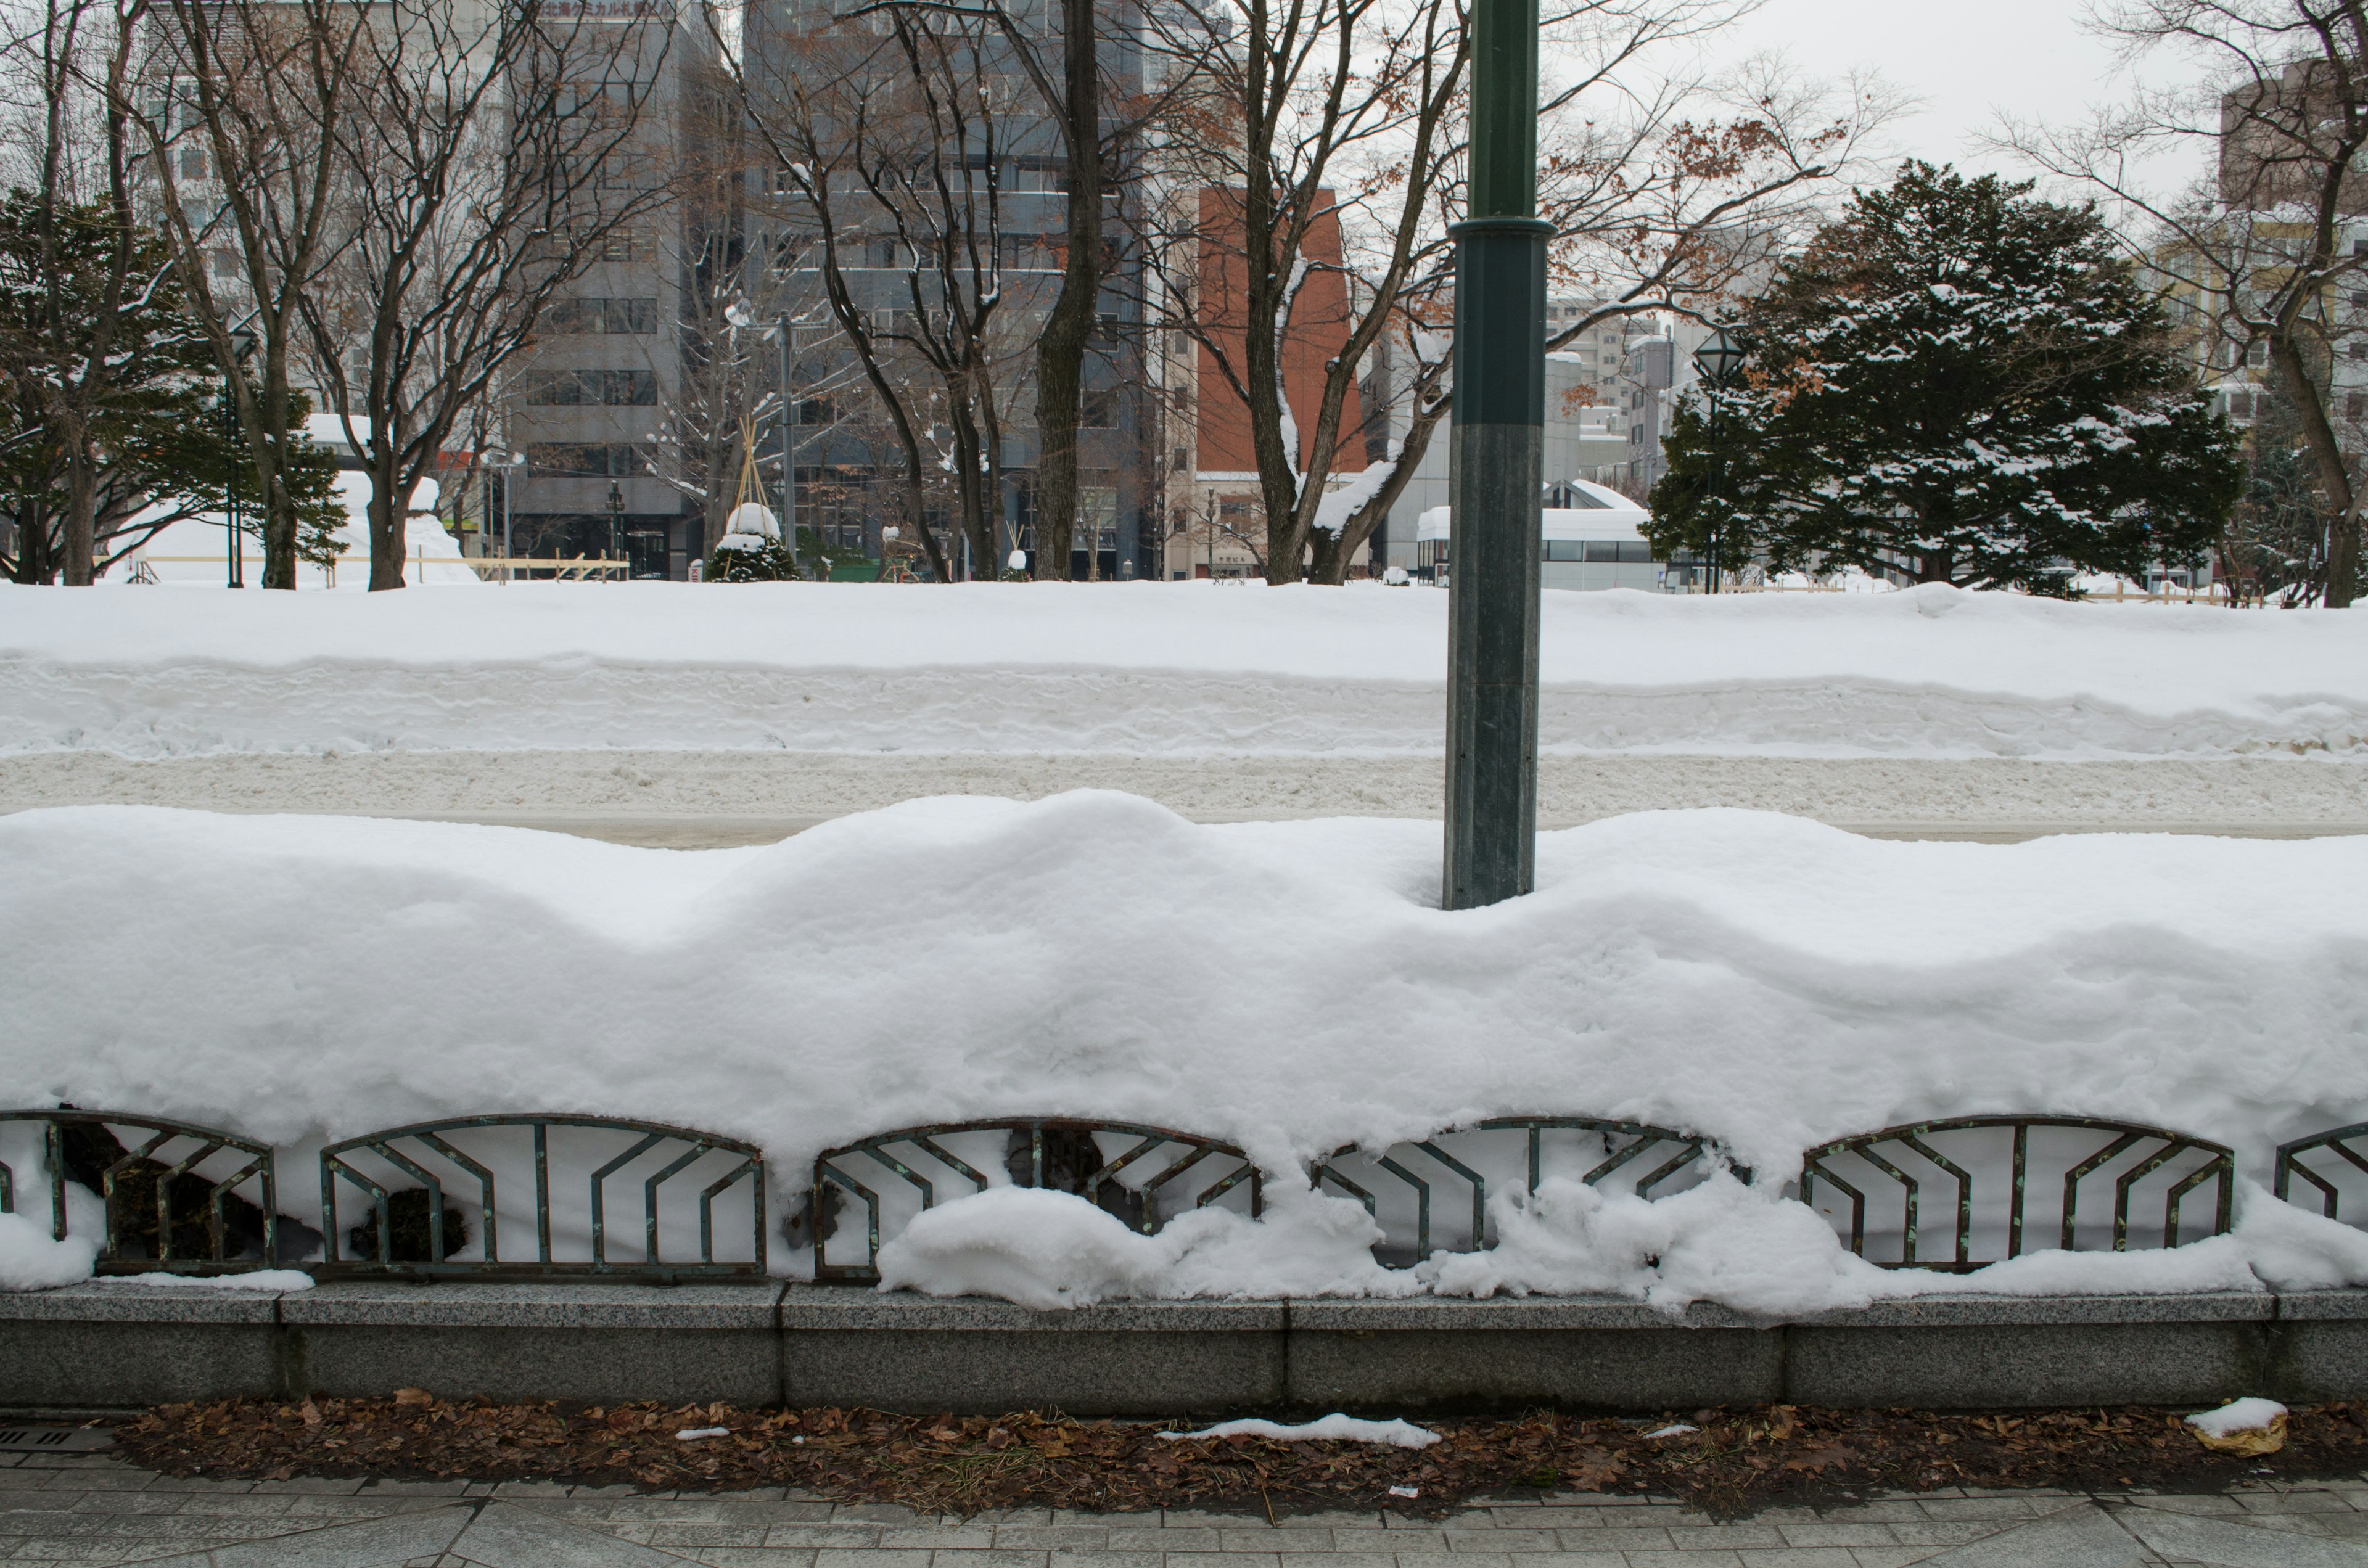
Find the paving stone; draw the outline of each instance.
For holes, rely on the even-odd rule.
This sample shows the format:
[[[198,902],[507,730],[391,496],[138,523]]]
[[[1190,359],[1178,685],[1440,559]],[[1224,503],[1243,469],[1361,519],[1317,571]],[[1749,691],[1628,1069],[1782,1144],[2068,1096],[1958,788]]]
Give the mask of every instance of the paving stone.
[[[1847,1548],[1837,1546],[1819,1547],[1791,1547],[1773,1549],[1741,1549],[1738,1555],[1745,1568],[1858,1568],[1857,1562]]]
[[[1379,1552],[1343,1551],[1323,1552],[1297,1552],[1286,1551],[1281,1554],[1281,1568],[1395,1568],[1396,1560],[1394,1554]]]
[[[2230,1499],[2248,1514],[2290,1515],[2295,1514],[2348,1512],[2351,1506],[2341,1497],[2326,1491],[2299,1489],[2268,1494],[2242,1493]]]
[[[722,1547],[699,1549],[683,1554],[692,1561],[715,1568],[812,1568],[814,1552],[810,1550]]]
[[[905,1525],[921,1523],[922,1517],[914,1509],[906,1506],[882,1504],[838,1505],[834,1510],[833,1522],[855,1522]]]
[[[1918,1499],[1918,1505],[1927,1518],[1944,1521],[1994,1521],[2003,1523],[2032,1518],[2054,1511],[2048,1505],[2015,1496],[1992,1496],[1977,1498],[1941,1498]]]
[[[760,1547],[768,1543],[767,1527],[712,1523],[655,1524],[646,1540],[647,1544],[660,1548],[679,1547]]]
[[[1625,1553],[1629,1568],[1742,1568],[1740,1559],[1735,1551],[1724,1548],[1701,1551],[1635,1551]]]
[[[996,1526],[993,1532],[993,1544],[996,1549],[1088,1551],[1108,1547],[1110,1532],[1107,1528],[1078,1526]]]
[[[792,1524],[768,1527],[762,1544],[770,1548],[808,1548],[846,1550],[875,1547],[885,1527],[833,1524]],[[888,1564],[878,1564],[875,1568],[888,1568]]]
[[[1559,1551],[1562,1543],[1552,1530],[1494,1528],[1479,1531],[1451,1527],[1444,1531],[1447,1548],[1452,1552],[1501,1552],[1517,1554]]]
[[[911,1528],[883,1528],[878,1544],[888,1549],[953,1549],[984,1550],[995,1546],[994,1528],[982,1526],[950,1526],[934,1522]]]
[[[1586,1531],[1558,1532],[1565,1550],[1606,1551],[1636,1551],[1676,1549],[1670,1531],[1657,1528],[1631,1527],[1622,1523]]]
[[[2016,1520],[1978,1520],[1973,1521],[1898,1523],[1888,1526],[1901,1545],[1940,1547],[1962,1545],[1995,1535],[2002,1529],[2012,1528]]]
[[[1164,1568],[1165,1558],[1159,1551],[1113,1551],[1076,1552],[1055,1551],[1049,1553],[1048,1568]]]
[[[1280,1568],[1280,1554],[1272,1552],[1219,1552],[1193,1554],[1189,1560],[1191,1568]]]
[[[1399,1551],[1394,1554],[1399,1568],[1510,1568],[1520,1560],[1508,1554]]]
[[[1082,1560],[1108,1554],[1147,1553],[1156,1556],[1164,1552],[1194,1553],[1214,1552],[1220,1550],[1220,1530],[1211,1528],[1178,1527],[1164,1528],[1154,1527],[1113,1528],[1108,1531],[1106,1543],[1099,1548],[1054,1548],[1056,1563],[1063,1555],[1075,1555]]]
[[[2161,1555],[2211,1562],[2221,1568],[2368,1568],[2368,1547],[2355,1542],[2321,1539],[2221,1519],[2135,1508],[2123,1512],[2120,1522],[2132,1534]]]
[[[1049,1551],[1033,1551],[952,1548],[933,1551],[930,1568],[1047,1568]]]
[[[2095,1505],[2083,1502],[2042,1517],[1999,1528],[1977,1540],[1946,1551],[1925,1561],[1947,1568],[2130,1568],[2146,1561],[2140,1544]]]
[[[1863,1523],[1838,1518],[1795,1522],[1787,1520],[1774,1526],[1786,1545],[1799,1548],[1826,1547],[1890,1546],[1897,1543],[1890,1527],[1877,1523]]]
[[[928,1568],[930,1553],[923,1549],[894,1551],[861,1551],[840,1548],[822,1548],[816,1553],[814,1568]]]

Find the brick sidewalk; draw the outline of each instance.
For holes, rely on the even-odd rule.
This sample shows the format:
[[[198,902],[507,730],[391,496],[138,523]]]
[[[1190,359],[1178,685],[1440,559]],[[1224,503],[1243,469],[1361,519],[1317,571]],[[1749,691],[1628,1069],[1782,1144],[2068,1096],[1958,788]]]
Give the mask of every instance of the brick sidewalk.
[[[1442,1522],[1346,1511],[1281,1518],[1188,1511],[1103,1516],[1033,1508],[965,1519],[921,1517],[901,1507],[798,1500],[780,1491],[632,1495],[620,1488],[564,1488],[546,1484],[320,1481],[251,1483],[169,1479],[108,1456],[0,1457],[0,1562],[161,1562],[188,1568],[672,1568],[688,1562],[729,1568],[2117,1568],[2125,1564],[2208,1563],[2231,1568],[2368,1568],[2368,1481],[2259,1487],[2233,1494],[2091,1499],[2075,1493],[1937,1494],[1820,1509],[1782,1508],[1723,1525],[1669,1501],[1571,1495],[1463,1509]]]

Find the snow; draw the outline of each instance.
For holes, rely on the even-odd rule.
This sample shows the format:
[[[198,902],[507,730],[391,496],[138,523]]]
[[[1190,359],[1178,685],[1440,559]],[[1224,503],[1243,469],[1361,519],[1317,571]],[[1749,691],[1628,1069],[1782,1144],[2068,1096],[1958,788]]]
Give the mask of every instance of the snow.
[[[2237,1433],[2269,1429],[2273,1422],[2289,1415],[2287,1407],[2278,1402],[2258,1397],[2247,1397],[2236,1400],[2221,1408],[2187,1416],[2184,1422],[2210,1437],[2225,1437]]]
[[[297,1269],[260,1269],[241,1273],[212,1276],[189,1276],[160,1272],[101,1277],[100,1283],[114,1286],[256,1291],[276,1293],[310,1290],[316,1284],[312,1275]]]
[[[90,749],[132,757],[276,753],[495,751],[632,747],[844,754],[1390,756],[1437,755],[1442,733],[1447,596],[1366,585],[1342,589],[1179,584],[899,585],[895,585],[510,584],[496,594],[74,594],[0,586],[0,753]],[[2368,612],[2216,611],[2202,607],[2075,605],[1930,586],[1891,594],[1664,596],[1622,592],[1545,595],[1541,669],[1542,747],[1549,755],[1663,753],[1816,757],[2092,759],[2368,754]]]
[[[91,1233],[71,1233],[63,1240],[53,1239],[49,1228],[20,1213],[0,1212],[0,1290],[19,1291],[52,1289],[89,1278],[95,1262],[96,1244]]]
[[[1217,1207],[1187,1211],[1154,1235],[1143,1235],[1080,1197],[1052,1190],[999,1186],[925,1210],[895,1238],[883,1243],[878,1258],[882,1290],[909,1289],[936,1296],[995,1296],[1042,1310],[1064,1310],[1123,1297],[1164,1298],[1254,1293],[1274,1296],[1407,1295],[1418,1288],[1415,1279],[1380,1267],[1369,1250],[1382,1233],[1360,1204],[1303,1193],[1285,1194],[1261,1222]]]
[[[1190,1433],[1161,1432],[1158,1436],[1168,1440],[1218,1438],[1238,1435],[1283,1441],[1349,1441],[1420,1449],[1440,1441],[1437,1434],[1401,1419],[1373,1421],[1335,1413],[1302,1424],[1285,1425],[1264,1419],[1237,1419]]]
[[[676,1435],[678,1441],[695,1441],[729,1437],[731,1433],[729,1427],[715,1426],[677,1430]]]
[[[1198,826],[1126,795],[1079,792],[1034,802],[938,798],[847,818],[760,848],[673,853],[491,826],[77,806],[0,817],[0,970],[23,976],[0,1049],[0,1106],[102,1105],[222,1127],[279,1147],[281,1208],[306,1215],[321,1142],[416,1120],[518,1109],[632,1117],[699,1127],[763,1147],[783,1213],[820,1149],[903,1126],[1015,1114],[1094,1117],[1180,1128],[1238,1145],[1266,1170],[1267,1219],[1202,1210],[1144,1237],[1078,1198],[998,1186],[931,1210],[882,1250],[894,1285],[1062,1307],[1132,1295],[1604,1292],[1673,1311],[1699,1300],[1770,1314],[1810,1313],[1911,1292],[2175,1291],[2368,1283],[2368,1237],[2239,1186],[2237,1233],[2169,1252],[2032,1256],[1967,1277],[1878,1270],[1840,1251],[1825,1219],[1780,1195],[1808,1146],[1908,1120],[1989,1113],[2094,1114],[2172,1128],[2233,1145],[2241,1176],[2262,1178],[2278,1142],[2367,1118],[2368,838],[2294,842],[2102,835],[2009,845],[1873,841],[1784,816],[1731,811],[1643,813],[1540,835],[1536,893],[1481,911],[1439,911],[1437,824],[1372,818]],[[1549,1180],[1533,1198],[1498,1191],[1497,1250],[1382,1270],[1362,1207],[1307,1193],[1298,1171],[1348,1142],[1377,1147],[1487,1117],[1578,1113],[1689,1129],[1718,1141],[1759,1184],[1720,1176],[1655,1203]],[[64,1267],[13,1232],[11,1278]],[[59,981],[60,954],[108,955],[98,983]],[[25,1193],[43,1189],[16,1144],[0,1141]]]
[[[130,580],[143,561],[160,586],[223,587],[227,574],[226,514],[206,513],[165,526],[109,571],[103,585],[146,586]],[[415,585],[481,585],[476,572],[463,563],[456,540],[432,514],[438,493],[436,482],[425,479],[411,494],[406,532],[406,582]],[[336,586],[340,592],[362,593],[368,586],[370,551],[367,510],[371,486],[368,475],[349,471],[338,473],[334,486],[347,515]],[[249,591],[258,591],[263,571],[262,542],[250,535],[243,540],[243,574]],[[297,570],[298,591],[331,587],[329,574],[320,566],[300,562]]]

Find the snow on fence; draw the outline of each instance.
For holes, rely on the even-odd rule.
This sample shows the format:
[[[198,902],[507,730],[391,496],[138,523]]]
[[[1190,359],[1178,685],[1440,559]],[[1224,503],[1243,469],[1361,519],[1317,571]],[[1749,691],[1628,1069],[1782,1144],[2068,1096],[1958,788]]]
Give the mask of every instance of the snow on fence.
[[[1521,1117],[1491,1119],[1417,1142],[1370,1152],[1348,1145],[1313,1168],[1313,1182],[1320,1189],[1327,1184],[1360,1202],[1385,1232],[1374,1256],[1387,1267],[1408,1267],[1433,1254],[1434,1186],[1460,1187],[1469,1200],[1469,1228],[1456,1229],[1462,1207],[1440,1214],[1464,1251],[1483,1250],[1497,1241],[1488,1215],[1491,1187],[1535,1193],[1545,1177],[1567,1175],[1597,1188],[1624,1179],[1624,1189],[1645,1199],[1697,1183],[1722,1159],[1703,1139],[1657,1127],[1583,1118]]]
[[[999,1166],[1014,1186],[1065,1191],[1080,1196],[1142,1234],[1156,1233],[1175,1212],[1212,1206],[1236,1193],[1252,1219],[1263,1213],[1262,1175],[1237,1147],[1169,1129],[1068,1119],[1014,1119],[932,1125],[899,1130],[825,1152],[815,1160],[811,1195],[788,1229],[796,1244],[820,1244],[814,1271],[819,1279],[877,1280],[883,1213],[898,1232],[919,1211],[934,1206],[938,1184],[966,1180],[974,1193],[995,1185],[987,1171]],[[875,1189],[850,1173],[859,1154],[902,1181]],[[861,1232],[837,1224],[845,1193],[864,1203],[867,1222]],[[860,1262],[833,1263],[834,1243],[862,1244]]]
[[[320,1153],[322,1230],[279,1211],[276,1152],[227,1131],[129,1113],[61,1108],[0,1111],[0,1212],[15,1212],[19,1169],[49,1187],[52,1236],[99,1236],[98,1273],[222,1274],[304,1263],[323,1276],[675,1278],[765,1277],[768,1272],[765,1155],[752,1145],[685,1127],[595,1117],[493,1115],[414,1124],[332,1143]],[[2052,1245],[2072,1253],[2169,1248],[2229,1232],[2236,1167],[2230,1149],[2182,1132],[2102,1119],[2032,1115],[1930,1120],[1838,1140],[1807,1152],[1796,1192],[1857,1256],[1884,1267],[1964,1272]],[[1233,1145],[1174,1130],[1107,1120],[1022,1118],[903,1128],[825,1152],[814,1164],[812,1187],[780,1227],[794,1251],[813,1253],[815,1278],[876,1281],[881,1244],[943,1199],[1008,1186],[1073,1193],[1146,1235],[1185,1213],[1223,1205],[1258,1218],[1270,1176]],[[1441,1250],[1486,1251],[1497,1244],[1491,1199],[1568,1179],[1647,1199],[1673,1196],[1731,1166],[1714,1144],[1681,1131],[1623,1122],[1540,1116],[1493,1119],[1380,1150],[1344,1149],[1292,1176],[1351,1194],[1380,1223],[1375,1261],[1401,1268]],[[2368,1123],[2304,1137],[2278,1149],[2272,1177],[2279,1199],[2299,1176],[2337,1217],[2340,1181],[2368,1188]],[[640,1184],[641,1256],[610,1256],[610,1184]],[[1928,1182],[1950,1221],[1945,1256],[1922,1256]],[[1434,1187],[1472,1200],[1467,1230],[1460,1202],[1433,1235]],[[532,1224],[533,1259],[502,1249],[502,1232]],[[365,1194],[358,1225],[337,1201],[341,1187]],[[447,1200],[447,1189],[474,1192],[472,1212]],[[849,1197],[864,1205],[863,1223],[847,1224]],[[2061,1202],[2034,1211],[2033,1187]],[[1825,1187],[1845,1196],[1846,1206],[1820,1205]]]

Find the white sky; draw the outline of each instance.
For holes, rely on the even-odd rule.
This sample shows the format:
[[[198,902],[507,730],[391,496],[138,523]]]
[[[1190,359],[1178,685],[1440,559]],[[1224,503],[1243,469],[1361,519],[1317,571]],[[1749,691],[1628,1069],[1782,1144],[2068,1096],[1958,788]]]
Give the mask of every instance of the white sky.
[[[1808,74],[1832,78],[1856,66],[1875,69],[1891,85],[1924,102],[1922,108],[1895,123],[1891,134],[1897,154],[2020,177],[2029,174],[2009,156],[1980,146],[1975,138],[1995,124],[1998,109],[2018,118],[2079,121],[2089,106],[2126,99],[2133,77],[2117,64],[2114,44],[2083,28],[2084,0],[1767,0],[1756,14],[1707,41],[1709,58],[1725,61],[1761,51],[1780,51]],[[2165,86],[2195,79],[2191,61],[2157,53],[2141,65],[2147,80]],[[2166,168],[2161,174],[2190,177],[2197,168]]]

